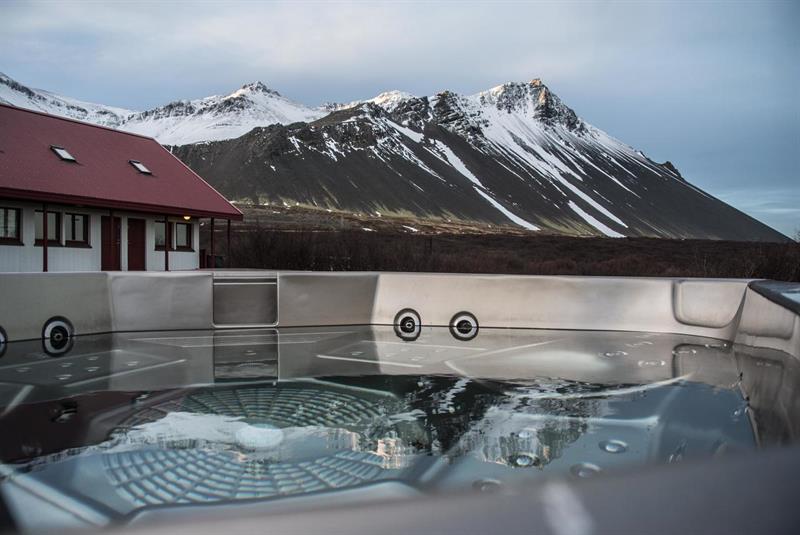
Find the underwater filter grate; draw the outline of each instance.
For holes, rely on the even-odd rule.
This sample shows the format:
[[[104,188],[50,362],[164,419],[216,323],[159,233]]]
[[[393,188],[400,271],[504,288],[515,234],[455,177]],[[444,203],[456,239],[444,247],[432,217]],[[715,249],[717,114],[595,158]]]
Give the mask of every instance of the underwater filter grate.
[[[301,384],[234,387],[201,390],[145,408],[128,418],[112,432],[111,440],[124,444],[128,432],[158,421],[173,412],[220,416],[246,423],[256,429],[313,429],[336,430],[355,437],[355,441],[315,448],[306,444],[290,445],[288,459],[259,454],[234,443],[216,444],[194,440],[159,440],[157,444],[141,444],[137,447],[103,454],[103,463],[108,480],[122,497],[138,506],[170,504],[207,503],[218,501],[276,497],[349,487],[378,479],[386,473],[386,458],[371,451],[362,451],[359,445],[371,424],[386,414],[386,405],[398,402],[394,396],[337,386],[309,382]]]

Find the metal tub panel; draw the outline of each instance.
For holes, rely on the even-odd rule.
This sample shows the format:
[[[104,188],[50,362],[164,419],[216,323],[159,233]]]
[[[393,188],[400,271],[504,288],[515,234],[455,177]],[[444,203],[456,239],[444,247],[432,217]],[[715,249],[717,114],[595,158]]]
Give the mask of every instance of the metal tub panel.
[[[468,311],[476,315],[482,326],[522,328],[614,330],[685,333],[725,338],[733,337],[735,329],[734,319],[741,303],[735,297],[739,291],[743,292],[745,282],[730,283],[718,281],[689,285],[678,292],[682,309],[680,319],[676,311],[676,293],[673,288],[674,279],[639,278],[506,276],[480,275],[380,274],[372,324],[391,324],[397,311],[411,307],[421,314],[423,325],[447,325],[456,312]],[[722,295],[725,301],[718,305],[703,298],[689,297],[696,290]],[[716,284],[720,285],[721,291],[712,290]]]
[[[339,273],[287,272],[278,274],[279,294],[279,325],[284,326],[342,325],[368,324],[372,323],[373,309],[377,286],[380,275],[376,273]]]
[[[213,328],[215,304],[223,316],[248,324],[278,324],[285,326],[376,324],[392,324],[399,309],[412,308],[421,314],[423,325],[447,325],[455,313],[467,310],[476,315],[482,327],[644,331],[703,335],[800,354],[800,318],[790,310],[745,287],[747,281],[653,278],[571,277],[384,273],[246,272],[246,279],[277,278],[278,297],[272,292],[260,294],[242,290],[214,299],[214,280],[227,283],[244,276],[242,272],[140,273],[17,273],[0,275],[0,322],[11,340],[40,338],[43,322],[54,316],[64,316],[72,322],[78,334],[118,331],[196,329]],[[217,321],[215,326],[232,326],[232,321]],[[275,299],[279,322],[275,321]]]
[[[9,273],[0,275],[0,325],[5,329],[10,341],[41,338],[44,322],[55,316],[62,316],[68,319],[74,327],[76,334],[107,332],[112,330],[110,299],[107,273]]]
[[[277,279],[273,277],[249,277],[245,278],[215,278],[213,285],[213,298],[214,306],[213,315],[214,325],[218,327],[257,326],[275,326],[278,322],[278,296]]]
[[[764,347],[784,351],[800,358],[800,316],[748,288],[736,339],[737,343],[758,347]]]
[[[212,328],[213,301],[212,296],[212,274],[204,272],[186,273],[133,273],[116,272],[108,274],[110,285],[113,331],[177,330],[182,329],[207,329]]]
[[[744,280],[676,280],[674,284],[674,298],[675,317],[681,323],[703,327],[722,328],[731,324],[736,318],[742,304],[748,281]]]

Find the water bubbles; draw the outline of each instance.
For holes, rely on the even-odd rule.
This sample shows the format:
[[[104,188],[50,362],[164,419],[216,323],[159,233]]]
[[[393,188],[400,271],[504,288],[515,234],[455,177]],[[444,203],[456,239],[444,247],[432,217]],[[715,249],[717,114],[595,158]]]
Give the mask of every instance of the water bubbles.
[[[686,440],[682,440],[673,452],[669,455],[668,459],[668,463],[672,464],[677,463],[682,461],[685,455],[688,445]]]
[[[58,423],[66,423],[74,418],[77,414],[77,408],[64,408],[54,417],[52,421]]]
[[[713,450],[712,457],[716,458],[719,457],[724,456],[728,454],[732,451],[735,451],[728,443],[720,440],[715,443]]]
[[[593,477],[602,471],[600,467],[592,463],[584,462],[573,465],[570,469],[570,472],[575,476],[581,478],[588,478]]]
[[[72,375],[70,374],[60,374],[62,375],[57,375],[56,378],[57,379],[60,381],[66,381],[72,378]]]
[[[629,354],[627,352],[620,350],[616,350],[614,351],[609,351],[602,353],[601,352],[601,356],[609,358],[622,357],[626,356]]]
[[[732,421],[736,422],[740,421],[743,416],[746,415],[749,409],[749,403],[745,402],[734,411],[732,415]]]
[[[599,448],[608,453],[616,454],[625,452],[629,446],[626,443],[620,440],[610,439],[599,443]]]
[[[636,364],[641,368],[654,368],[666,366],[666,362],[663,360],[641,360]]]
[[[508,457],[508,464],[513,467],[520,468],[527,468],[541,465],[540,459],[536,455],[532,454],[523,453],[521,454],[512,455]]]
[[[68,368],[72,366],[74,364],[71,362],[67,361],[59,363],[61,364],[58,365],[63,368]]]
[[[676,356],[683,355],[695,355],[697,354],[697,350],[692,348],[680,348],[672,351],[672,354]]]
[[[534,437],[535,433],[531,431],[526,429],[521,431],[517,434],[518,437],[522,439],[529,439]]]
[[[704,345],[705,348],[712,349],[724,349],[728,347],[728,344],[725,342],[716,342],[714,343],[708,343]]]
[[[18,367],[16,368],[16,372],[21,373],[27,373],[32,368],[23,366],[22,367]]]
[[[124,364],[128,367],[136,367],[139,363],[140,362],[133,360],[135,361],[129,361]]]
[[[653,342],[649,341],[641,341],[637,342],[624,344],[628,347],[633,348],[653,345]]]
[[[38,444],[24,444],[20,447],[23,454],[29,457],[34,457],[38,456],[42,454],[43,450],[42,446]]]
[[[100,368],[97,366],[88,366],[90,367],[86,367],[85,370],[90,373],[92,373],[98,371]]]
[[[284,432],[278,428],[268,424],[256,424],[252,425],[248,425],[238,430],[235,434],[235,438],[237,445],[246,450],[260,450],[273,449],[280,445],[284,439]]]
[[[476,490],[483,493],[490,493],[498,491],[502,487],[502,483],[498,480],[485,478],[474,481],[472,486]]]

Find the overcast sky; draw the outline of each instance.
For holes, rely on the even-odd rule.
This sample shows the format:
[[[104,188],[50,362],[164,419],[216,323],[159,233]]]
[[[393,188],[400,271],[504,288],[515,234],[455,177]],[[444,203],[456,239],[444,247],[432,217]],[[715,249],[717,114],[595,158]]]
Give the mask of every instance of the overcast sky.
[[[524,81],[538,76],[584,119],[659,161],[671,160],[690,181],[787,234],[800,230],[800,23],[800,2],[626,2],[622,3],[564,2],[201,2],[0,2],[0,71],[25,84],[85,100],[143,110],[172,100],[228,93],[247,82],[260,80],[288,97],[311,105],[370,97],[390,88],[423,95],[446,89],[471,94],[506,81]]]

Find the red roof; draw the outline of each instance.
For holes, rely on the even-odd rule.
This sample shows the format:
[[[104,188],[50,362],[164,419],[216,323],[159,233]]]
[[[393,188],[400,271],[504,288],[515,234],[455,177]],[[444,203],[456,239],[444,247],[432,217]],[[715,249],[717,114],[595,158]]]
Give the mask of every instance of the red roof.
[[[243,214],[219,193],[154,139],[60,117],[0,104],[0,197],[14,198],[142,211],[164,214],[241,219]],[[73,162],[64,161],[52,150],[52,146],[64,147],[77,161]],[[153,174],[142,174],[129,161],[140,160]]]

